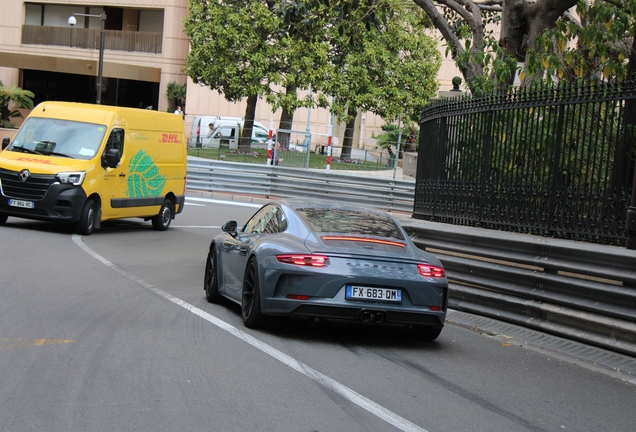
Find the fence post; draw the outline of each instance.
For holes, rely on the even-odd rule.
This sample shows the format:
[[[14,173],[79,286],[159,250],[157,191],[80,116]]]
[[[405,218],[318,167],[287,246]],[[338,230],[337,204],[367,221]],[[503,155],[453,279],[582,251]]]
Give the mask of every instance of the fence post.
[[[437,163],[434,168],[435,176],[435,180],[434,199],[432,213],[432,219],[433,221],[437,220],[437,209],[439,196],[440,186],[445,169],[445,149],[447,134],[447,124],[448,116],[446,115],[441,117],[436,143],[435,154]]]
[[[549,215],[550,219],[546,221],[545,231],[544,235],[549,236],[559,225],[557,222],[557,202],[558,204],[557,195],[562,198],[562,193],[558,190],[562,185],[561,173],[562,163],[562,139],[565,111],[565,106],[561,100],[559,104],[557,124],[557,130],[555,134],[555,142],[554,157],[552,169],[552,183],[550,188],[549,207]]]
[[[481,192],[479,198],[478,218],[476,226],[481,226],[484,218],[484,210],[487,206],[487,201],[489,198],[486,193],[489,189],[490,177],[491,153],[493,129],[493,111],[489,108],[486,118],[486,126],[484,140],[484,149],[482,165]]]

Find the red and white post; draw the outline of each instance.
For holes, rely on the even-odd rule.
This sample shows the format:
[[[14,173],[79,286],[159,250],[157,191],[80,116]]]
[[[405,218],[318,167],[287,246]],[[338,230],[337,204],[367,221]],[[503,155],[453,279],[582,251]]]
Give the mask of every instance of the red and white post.
[[[272,152],[273,154],[273,119],[269,119],[269,129],[267,145],[267,160],[266,165],[272,165],[273,157]]]
[[[326,168],[326,171],[330,171],[331,156],[332,152],[333,126],[331,123],[329,127],[329,132],[327,144]]]

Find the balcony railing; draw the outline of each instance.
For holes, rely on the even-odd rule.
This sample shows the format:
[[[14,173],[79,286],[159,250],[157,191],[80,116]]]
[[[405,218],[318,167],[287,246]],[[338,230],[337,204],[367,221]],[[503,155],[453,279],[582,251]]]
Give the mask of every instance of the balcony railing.
[[[91,49],[99,49],[100,37],[100,30],[96,29],[44,26],[22,25],[22,44],[29,44],[53,46],[61,46]],[[106,30],[104,47],[108,50],[161,54],[162,50],[162,33],[129,31]]]

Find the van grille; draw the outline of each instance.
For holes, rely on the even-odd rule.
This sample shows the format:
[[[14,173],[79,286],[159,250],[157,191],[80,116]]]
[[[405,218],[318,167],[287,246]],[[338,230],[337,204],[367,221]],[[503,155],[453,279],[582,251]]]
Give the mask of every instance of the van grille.
[[[8,170],[0,169],[0,179],[3,195],[10,198],[29,200],[37,200],[42,199],[52,184],[56,181],[54,175],[31,174],[27,181],[23,183],[19,180],[18,176],[19,172],[12,171]]]

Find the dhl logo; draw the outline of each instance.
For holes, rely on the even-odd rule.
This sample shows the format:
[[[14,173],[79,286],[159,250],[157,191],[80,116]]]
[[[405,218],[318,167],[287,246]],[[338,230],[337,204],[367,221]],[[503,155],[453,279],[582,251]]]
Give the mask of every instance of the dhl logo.
[[[20,157],[16,159],[19,161],[20,161],[36,163],[47,164],[51,164],[53,163],[49,160],[46,160],[34,158],[26,157]]]
[[[162,134],[161,141],[159,142],[166,143],[181,143],[181,140],[178,139],[178,135],[176,134]]]

